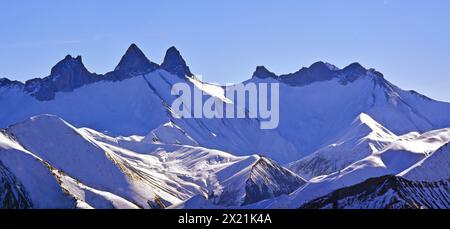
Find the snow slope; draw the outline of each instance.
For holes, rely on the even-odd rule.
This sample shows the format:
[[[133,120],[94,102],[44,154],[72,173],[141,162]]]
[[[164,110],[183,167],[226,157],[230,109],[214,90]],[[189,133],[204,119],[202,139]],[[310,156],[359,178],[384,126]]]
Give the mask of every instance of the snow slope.
[[[9,180],[15,180],[15,186],[21,187],[21,188],[27,199],[31,200],[31,207],[36,208],[71,208],[75,206],[75,200],[64,192],[60,187],[59,182],[53,174],[51,170],[52,168],[49,164],[25,149],[14,139],[15,138],[2,130],[0,133],[0,161],[9,174]]]
[[[160,142],[198,145],[209,148],[218,149],[240,155],[248,155],[256,153],[269,157],[281,163],[286,163],[298,160],[329,145],[342,136],[359,114],[365,113],[396,135],[400,135],[413,131],[422,132],[450,126],[450,104],[432,100],[415,92],[401,90],[386,80],[381,74],[372,69],[366,69],[356,63],[340,69],[326,63],[318,62],[295,73],[278,76],[261,67],[257,68],[252,79],[244,82],[246,84],[253,83],[280,82],[280,124],[275,130],[260,130],[260,119],[247,118],[241,119],[209,119],[205,118],[179,119],[169,107],[177,97],[169,93],[175,83],[186,83],[191,89],[196,88],[205,93],[202,100],[213,98],[224,102],[235,109],[241,110],[246,108],[223,96],[237,86],[218,86],[199,81],[190,71],[178,50],[172,48],[167,51],[164,63],[160,66],[148,60],[136,46],[132,45],[122,59],[115,71],[102,75],[93,75],[86,70],[79,58],[68,58],[57,65],[49,79],[57,78],[58,75],[67,75],[73,84],[56,86],[49,82],[55,95],[50,99],[38,100],[18,82],[3,80],[0,89],[0,127],[6,127],[35,115],[46,114],[57,115],[77,127],[88,127],[114,136],[149,135]],[[47,84],[45,80],[35,80],[37,84]]]
[[[369,178],[378,177],[388,175],[402,175],[416,166],[417,163],[431,155],[450,140],[450,128],[436,130],[430,131],[423,134],[411,133],[401,136],[395,141],[380,150],[375,152],[368,156],[351,164],[343,169],[327,175],[318,176],[311,179],[307,184],[288,195],[262,202],[249,206],[249,208],[297,208],[306,203],[314,199],[328,194],[338,189],[358,184]],[[444,168],[444,172],[439,172],[435,175],[442,174],[439,178],[444,179],[448,179]],[[442,169],[445,165],[445,160],[442,166],[437,166]]]
[[[447,143],[438,149],[425,158],[418,162],[414,165],[408,169],[398,175],[410,180],[425,181],[435,181],[447,179],[450,177],[450,147],[449,143]]]
[[[396,135],[402,135],[414,131],[421,133],[435,129],[450,127],[450,104],[433,100],[412,91],[405,91],[388,82],[382,74],[372,69],[366,69],[358,64],[352,64],[343,69],[332,67],[328,64],[319,62],[292,74],[260,78],[256,76],[244,83],[280,82],[280,123],[277,129],[281,136],[294,144],[299,153],[299,159],[333,143],[344,134],[348,128],[361,113],[365,113],[375,120],[382,126]],[[267,73],[263,76],[271,75]]]
[[[368,178],[386,175],[396,175],[401,173],[409,168],[443,145],[450,140],[450,128],[427,132],[421,135],[413,134],[406,134],[379,151],[369,156],[350,165],[342,170],[325,176],[321,176],[311,179],[309,184],[302,190],[298,190],[293,194],[296,204],[303,202],[327,193],[336,189],[356,184],[361,182]]]
[[[263,117],[248,118],[254,111],[225,96],[239,85],[221,86],[202,82],[192,73],[178,50],[171,46],[161,65],[150,62],[136,45],[131,45],[114,71],[101,75],[89,72],[82,63],[81,57],[67,56],[53,67],[49,76],[30,80],[24,83],[0,78],[0,128],[7,128],[0,133],[0,185],[5,192],[0,192],[2,206],[12,207],[57,208],[96,208],[229,207],[293,208],[342,188],[358,184],[369,178],[387,175],[398,175],[413,181],[432,182],[448,179],[448,148],[446,144],[450,139],[450,104],[433,100],[413,91],[405,91],[387,81],[381,73],[354,63],[342,69],[321,61],[291,74],[277,75],[260,65],[246,84],[280,83],[280,123],[276,129],[264,130],[259,128]],[[226,109],[244,110],[246,118],[179,118],[170,105],[179,97],[171,94],[172,85],[183,82],[188,88],[202,91],[201,101],[221,101],[227,105]],[[197,112],[189,107],[183,107],[191,114]],[[194,103],[194,95],[185,102]],[[288,170],[277,163],[288,164]]]
[[[159,173],[155,173],[149,169],[142,171],[138,168],[128,165],[133,162],[119,156],[128,152],[123,152],[119,149],[109,148],[95,142],[95,140],[85,135],[69,124],[55,116],[48,115],[34,116],[27,121],[12,126],[6,131],[11,135],[25,148],[58,170],[77,180],[84,185],[99,190],[109,192],[115,195],[123,197],[133,204],[143,208],[154,207],[154,202],[160,199],[164,205],[169,205],[173,203],[181,201],[181,199],[188,197],[188,194],[183,193],[183,189],[179,190],[175,187],[164,187],[164,185],[170,186],[170,179]]]
[[[153,137],[167,143],[177,143],[198,145],[222,150],[240,155],[247,155],[258,152],[285,163],[292,158],[296,158],[297,152],[294,146],[285,140],[275,131],[259,129],[259,121],[255,119],[209,119],[205,118],[191,119],[177,119],[169,107],[177,97],[170,93],[172,85],[182,82],[186,83],[192,88],[197,87],[192,83],[193,79],[182,78],[162,70],[156,70],[151,73],[137,76],[119,81],[100,81],[86,85],[69,92],[58,92],[53,100],[40,101],[25,93],[20,88],[10,87],[0,87],[0,106],[4,108],[0,110],[0,127],[6,127],[11,124],[23,121],[29,117],[42,114],[52,114],[60,117],[77,127],[88,127],[114,136],[121,135],[125,136],[136,135],[144,136],[152,133]],[[209,93],[217,95],[220,100],[221,96],[202,86],[206,94],[202,100],[206,100],[210,97]]]
[[[177,150],[170,149],[170,152],[163,148],[155,150],[154,155],[160,158],[167,167],[167,173],[175,173],[184,180],[194,182],[205,189],[204,195],[209,199],[211,204],[230,206],[237,206],[244,205],[284,194],[288,194],[305,183],[303,179],[269,159],[257,155],[237,157],[217,150],[210,150],[198,147],[176,146]]]
[[[322,148],[310,155],[305,157],[300,160],[290,163],[287,167],[292,171],[307,179],[322,175],[326,175],[345,168],[349,165],[370,155],[380,150],[398,138],[396,135],[382,126],[366,114],[361,113],[347,129],[345,133],[331,144]]]
[[[198,195],[211,198],[210,202],[224,205],[225,198],[235,201],[225,205],[238,205],[269,198],[291,192],[304,183],[303,179],[268,159],[257,156],[236,156],[220,151],[199,147],[146,142],[143,137],[112,137],[88,128],[78,129],[56,116],[50,115],[40,115],[11,126],[2,133],[0,152],[0,161],[4,166],[2,180],[6,180],[8,189],[14,191],[21,199],[8,197],[7,201],[20,200],[18,207],[30,206],[41,208],[159,208],[181,203],[190,198]],[[23,174],[20,164],[28,161],[24,159],[14,160],[18,156],[28,156],[36,166],[41,166],[42,172],[31,166],[27,166],[28,172]],[[45,178],[54,183],[41,187],[37,180]],[[66,205],[53,205],[52,201],[59,198],[68,200],[59,200],[58,204],[68,203]],[[39,196],[45,194],[49,195],[45,199]],[[17,190],[8,187],[24,187]],[[32,190],[29,194],[19,195],[21,193],[27,193]]]
[[[170,209],[225,209],[225,207],[218,205],[213,204],[213,203],[204,197],[200,195],[198,195],[191,198],[178,204],[173,205],[167,208]]]

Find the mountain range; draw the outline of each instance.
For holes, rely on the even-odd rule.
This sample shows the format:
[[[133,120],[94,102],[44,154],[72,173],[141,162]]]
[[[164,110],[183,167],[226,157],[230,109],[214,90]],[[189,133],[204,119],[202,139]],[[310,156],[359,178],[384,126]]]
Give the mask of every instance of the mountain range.
[[[132,43],[113,71],[103,74],[92,73],[84,65],[81,57],[67,56],[53,67],[48,76],[22,82],[0,78],[0,208],[449,208],[450,150],[450,103],[433,100],[414,91],[406,91],[392,84],[379,72],[354,63],[341,69],[329,63],[317,62],[294,73],[278,75],[259,65],[251,77],[242,84],[279,83],[279,126],[274,129],[259,129],[262,117],[252,118],[249,114],[244,118],[179,118],[169,107],[178,97],[171,94],[171,87],[180,82],[203,92],[202,100],[214,99],[229,104],[235,109],[245,109],[224,96],[236,85],[222,86],[201,81],[193,74],[178,50],[174,47],[168,48],[162,64],[151,62],[136,45]]]

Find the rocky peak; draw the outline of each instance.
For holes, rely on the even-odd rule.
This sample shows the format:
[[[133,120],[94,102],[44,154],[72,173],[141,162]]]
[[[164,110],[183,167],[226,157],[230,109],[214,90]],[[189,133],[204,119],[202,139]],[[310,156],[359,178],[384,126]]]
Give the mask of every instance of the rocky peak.
[[[269,71],[268,69],[263,66],[257,66],[253,74],[252,78],[262,78],[260,79],[269,78],[278,78],[278,76],[274,73]]]
[[[137,45],[133,43],[129,47],[125,53],[122,57],[119,63],[116,67],[114,71],[128,72],[133,73],[141,73],[149,71],[152,71],[158,68],[159,66],[148,59],[143,52],[139,49]]]
[[[178,50],[174,47],[172,45],[166,52],[166,56],[165,54],[164,60],[161,66],[163,69],[178,76],[182,77],[189,76],[193,76],[193,75],[190,70],[185,61]]]

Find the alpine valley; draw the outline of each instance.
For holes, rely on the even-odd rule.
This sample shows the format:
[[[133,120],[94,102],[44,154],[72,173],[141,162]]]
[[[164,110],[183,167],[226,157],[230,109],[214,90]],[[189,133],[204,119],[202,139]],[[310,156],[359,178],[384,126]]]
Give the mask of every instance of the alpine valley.
[[[381,72],[353,63],[341,69],[328,63],[318,62],[290,74],[278,75],[261,66],[257,66],[252,77],[242,83],[279,83],[279,126],[274,129],[260,129],[261,118],[179,118],[170,108],[177,96],[171,94],[171,87],[177,83],[184,83],[203,92],[202,100],[214,99],[229,104],[235,109],[246,109],[225,97],[226,92],[233,89],[234,85],[222,86],[201,81],[192,73],[176,47],[169,48],[161,65],[150,61],[136,45],[132,43],[113,71],[103,74],[91,73],[83,64],[81,57],[67,56],[53,67],[48,76],[22,82],[0,78],[0,208],[179,208],[200,209],[247,208],[252,209],[275,208],[450,208],[450,103],[437,101],[413,91],[402,90],[385,79]]]

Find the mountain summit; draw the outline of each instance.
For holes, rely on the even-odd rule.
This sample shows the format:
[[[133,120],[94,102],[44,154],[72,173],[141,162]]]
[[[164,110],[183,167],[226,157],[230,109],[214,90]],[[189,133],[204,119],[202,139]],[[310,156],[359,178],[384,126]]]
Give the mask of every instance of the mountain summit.
[[[28,80],[25,84],[25,91],[29,93],[39,100],[49,100],[54,98],[56,92],[62,91],[65,92],[71,91],[84,85],[91,82],[95,81],[96,75],[89,72],[83,64],[81,56],[73,57],[71,55],[67,55],[64,59],[58,62],[51,70],[50,75],[44,78],[39,78]]]
[[[72,71],[78,71],[81,73],[89,73],[88,71],[83,64],[81,56],[73,57],[71,55],[67,55],[64,59],[58,62],[51,70],[51,75],[61,75],[69,73]]]
[[[167,71],[181,77],[189,76],[193,75],[190,70],[185,61],[178,50],[173,46],[166,51],[166,54],[163,62],[161,65],[162,68]]]
[[[260,79],[269,78],[278,78],[278,76],[274,73],[269,71],[266,67],[262,66],[257,66],[252,76],[252,78],[262,78]]]
[[[137,45],[133,43],[129,47],[126,52],[122,57],[119,63],[114,70],[115,71],[119,71],[123,72],[130,71],[138,73],[140,73],[148,71],[152,71],[158,68],[159,66],[148,59],[143,52],[139,49]]]

